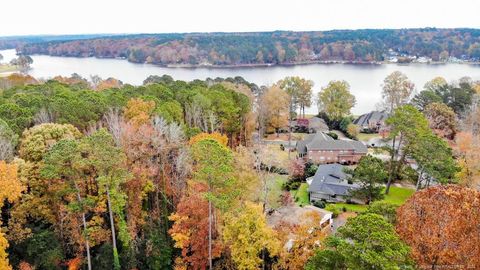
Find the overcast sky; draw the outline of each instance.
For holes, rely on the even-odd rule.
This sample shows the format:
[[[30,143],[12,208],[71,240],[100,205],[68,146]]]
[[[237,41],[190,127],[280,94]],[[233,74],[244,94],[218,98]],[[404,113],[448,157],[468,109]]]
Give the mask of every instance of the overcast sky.
[[[198,0],[65,0],[6,0],[0,2],[0,36],[42,34],[120,33],[140,33],[238,31],[311,30],[381,28],[442,27],[446,28],[459,27],[480,28],[480,0],[315,0]]]

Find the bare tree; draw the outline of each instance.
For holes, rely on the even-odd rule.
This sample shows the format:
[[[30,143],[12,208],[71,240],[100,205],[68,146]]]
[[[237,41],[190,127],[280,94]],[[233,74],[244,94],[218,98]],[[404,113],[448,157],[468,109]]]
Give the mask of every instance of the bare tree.
[[[105,123],[107,128],[112,135],[117,146],[120,146],[121,144],[122,131],[124,120],[119,108],[110,108],[108,112],[104,115],[103,119]]]
[[[45,108],[41,108],[34,116],[34,124],[36,125],[46,123],[54,123],[56,118],[53,112]]]
[[[13,159],[14,155],[14,146],[11,140],[9,140],[5,138],[0,137],[0,160],[2,160],[9,161]]]

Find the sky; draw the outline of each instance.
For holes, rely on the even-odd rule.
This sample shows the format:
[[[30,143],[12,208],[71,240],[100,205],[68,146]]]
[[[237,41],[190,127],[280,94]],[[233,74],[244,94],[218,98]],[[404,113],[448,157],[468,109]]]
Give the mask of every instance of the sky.
[[[480,28],[480,0],[330,0],[207,0],[136,0],[132,1],[118,0],[6,0],[0,2],[0,36],[48,34],[130,33],[206,32],[239,32],[283,30],[304,31],[340,29],[393,28],[433,27],[444,28],[464,27]]]

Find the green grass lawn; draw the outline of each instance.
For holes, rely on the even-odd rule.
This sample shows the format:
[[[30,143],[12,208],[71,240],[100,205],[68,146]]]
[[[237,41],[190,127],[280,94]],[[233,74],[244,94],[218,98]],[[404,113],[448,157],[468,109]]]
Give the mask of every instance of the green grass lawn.
[[[11,72],[16,71],[18,70],[16,66],[14,66],[7,64],[0,64],[0,73],[7,72]]]
[[[302,183],[299,188],[298,190],[292,190],[290,191],[292,196],[298,205],[302,207],[310,204],[309,199],[308,188],[308,184],[306,183]]]
[[[268,206],[275,209],[279,207],[280,207],[280,198],[283,192],[282,188],[283,184],[287,181],[287,176],[283,175],[273,174],[271,174],[267,180],[268,196],[267,195]]]
[[[376,133],[370,133],[372,134],[366,133],[360,133],[357,135],[357,139],[361,141],[367,141],[373,138],[380,138],[380,135]]]
[[[396,187],[392,186],[388,195],[386,195],[384,199],[382,201],[388,202],[398,206],[402,205],[415,191],[415,190],[407,188]],[[335,204],[331,204],[334,205],[338,210],[342,211],[342,210],[344,206],[346,208],[348,212],[362,212],[366,210],[368,206],[366,205],[351,204],[341,203],[337,203]]]

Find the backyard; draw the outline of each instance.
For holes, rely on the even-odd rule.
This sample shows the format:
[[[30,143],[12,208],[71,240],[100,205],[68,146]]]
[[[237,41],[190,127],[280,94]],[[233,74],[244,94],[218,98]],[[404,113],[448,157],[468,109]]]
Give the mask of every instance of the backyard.
[[[303,182],[297,190],[291,190],[290,192],[295,201],[298,205],[302,207],[310,204],[309,199],[308,188],[308,184]]]
[[[390,203],[399,206],[403,204],[415,191],[414,189],[399,187],[392,186],[389,193],[382,201]],[[353,204],[341,203],[331,204],[341,212],[344,207],[348,212],[362,212],[366,210],[368,206],[367,205]]]

